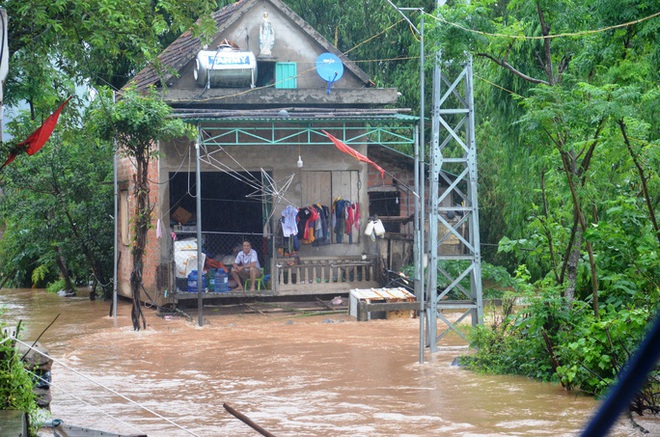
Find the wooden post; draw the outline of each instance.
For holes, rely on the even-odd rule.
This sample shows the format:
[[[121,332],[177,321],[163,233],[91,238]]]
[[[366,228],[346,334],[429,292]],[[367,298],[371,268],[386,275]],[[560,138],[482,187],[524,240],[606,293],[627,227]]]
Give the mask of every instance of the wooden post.
[[[274,434],[267,431],[258,425],[246,416],[236,410],[227,403],[223,403],[223,407],[231,414],[258,432],[262,435],[268,437],[275,437]]]

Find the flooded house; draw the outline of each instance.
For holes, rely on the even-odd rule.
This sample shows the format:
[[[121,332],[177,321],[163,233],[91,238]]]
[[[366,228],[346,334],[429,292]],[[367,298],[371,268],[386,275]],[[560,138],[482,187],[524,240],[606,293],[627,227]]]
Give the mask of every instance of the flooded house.
[[[205,266],[206,299],[238,295],[232,288],[217,284],[231,278],[231,264],[244,239],[257,251],[263,275],[258,292],[267,295],[348,293],[349,289],[381,286],[382,271],[411,263],[414,190],[414,160],[396,149],[414,150],[418,120],[408,109],[396,108],[397,89],[375,87],[365,72],[280,0],[242,0],[214,12],[218,32],[208,46],[186,31],[160,54],[164,75],[151,66],[138,73],[128,85],[143,89],[155,85],[176,116],[197,127],[198,140],[183,139],[157,144],[158,158],[150,164],[151,200],[154,207],[142,282],[149,295],[141,297],[161,303],[198,297],[188,291],[188,279],[199,264]],[[133,166],[126,158],[118,158],[119,210],[119,247],[118,294],[130,297],[132,189]]]

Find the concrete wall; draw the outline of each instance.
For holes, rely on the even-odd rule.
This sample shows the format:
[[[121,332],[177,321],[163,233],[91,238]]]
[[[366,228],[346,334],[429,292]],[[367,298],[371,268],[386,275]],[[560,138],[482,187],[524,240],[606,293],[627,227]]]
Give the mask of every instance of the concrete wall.
[[[128,244],[124,244],[124,238],[120,235],[117,243],[119,259],[117,284],[118,294],[127,297],[132,297],[130,279],[133,268],[133,257],[131,252],[134,232],[133,224],[135,216],[135,203],[133,197],[135,168],[128,158],[122,157],[117,160],[117,179],[120,190],[129,190],[128,211],[125,211],[126,204],[119,202],[118,225],[121,234],[122,228],[129,232]],[[156,228],[159,214],[152,214],[151,228],[148,233],[146,249],[143,262],[143,284],[152,299],[158,300],[164,289],[162,286],[163,252],[161,245],[162,240],[156,238]],[[159,180],[159,166],[157,162],[152,160],[149,170],[149,178],[152,182],[150,189],[150,201],[157,212],[162,202],[156,181]],[[142,290],[141,301],[149,301],[149,297]],[[128,226],[123,226],[125,218],[128,217]]]
[[[259,5],[247,11],[242,18],[220,34],[218,38],[209,46],[208,50],[215,50],[218,44],[226,39],[238,45],[241,50],[252,51],[259,61],[259,27],[264,13],[268,13],[275,35],[275,40],[272,52],[272,60],[279,62],[297,62],[297,84],[299,89],[325,89],[328,83],[317,74],[315,64],[318,56],[327,50],[314,40],[288,17],[282,14],[268,2],[263,2]],[[198,89],[193,76],[194,60],[182,70],[180,79],[172,86],[176,88],[189,90]],[[342,78],[333,84],[333,88],[342,89],[360,88],[365,85],[345,67]]]

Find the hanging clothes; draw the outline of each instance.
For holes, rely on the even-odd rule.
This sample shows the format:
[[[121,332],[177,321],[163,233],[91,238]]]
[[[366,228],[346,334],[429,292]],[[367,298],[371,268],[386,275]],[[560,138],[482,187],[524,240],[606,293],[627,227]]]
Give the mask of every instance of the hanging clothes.
[[[298,226],[298,221],[297,217],[298,213],[298,208],[292,205],[288,205],[282,212],[282,216],[280,220],[282,225],[283,236],[287,237],[298,234],[299,231]]]
[[[310,212],[310,216],[307,223],[307,227],[309,230],[309,234],[307,239],[310,243],[315,241],[316,237],[316,225],[320,218],[320,216],[316,208],[312,205],[307,208]]]
[[[312,206],[318,215],[318,219],[314,222],[314,229],[316,240],[324,239],[325,237],[323,229],[321,216],[322,212],[316,205]]]
[[[333,214],[335,222],[334,228],[335,238],[335,243],[342,243],[343,235],[345,233],[346,225],[346,207],[350,205],[350,201],[339,198],[334,202],[334,214]]]
[[[305,235],[307,233],[308,235],[308,226],[307,222],[310,217],[310,211],[306,208],[300,208],[298,212],[298,230],[299,228],[298,235],[298,239],[301,243],[305,244],[307,243]]]
[[[326,206],[327,205],[322,205],[321,209],[323,210],[321,215],[323,230],[328,245],[331,241],[330,220],[330,207]]]
[[[352,206],[354,209],[354,225],[355,229],[359,232],[360,230],[360,212],[359,203],[355,202]]]
[[[329,207],[319,204],[310,206],[318,213],[318,219],[316,220],[314,229],[315,231],[315,240],[313,244],[315,246],[321,246],[330,244],[331,235],[329,231]]]
[[[346,227],[346,234],[350,234],[354,221],[354,212],[353,205],[348,205],[345,207]]]
[[[319,215],[315,208],[311,207],[301,208],[301,212],[303,212],[305,217],[305,221],[303,233],[303,244],[309,244],[315,242],[315,226],[318,219]]]
[[[297,235],[291,235],[293,236],[285,237],[284,239],[283,250],[288,254],[294,254],[298,251],[300,247],[298,237]]]

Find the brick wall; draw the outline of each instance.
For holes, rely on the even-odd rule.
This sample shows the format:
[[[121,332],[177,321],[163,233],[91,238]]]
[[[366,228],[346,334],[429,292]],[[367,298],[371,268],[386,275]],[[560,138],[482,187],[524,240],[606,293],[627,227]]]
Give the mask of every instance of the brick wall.
[[[133,257],[131,251],[134,233],[133,223],[135,215],[135,203],[133,195],[135,172],[135,167],[128,158],[120,156],[117,161],[117,178],[120,190],[127,189],[129,193],[129,222],[130,242],[128,246],[122,243],[120,235],[118,243],[119,260],[118,267],[118,294],[127,297],[131,297],[130,280],[133,264]],[[157,275],[160,263],[160,252],[159,241],[156,237],[156,215],[152,213],[152,222],[147,238],[147,245],[143,261],[143,272],[142,276],[144,288],[153,299],[157,293]],[[158,182],[158,160],[151,160],[149,167],[149,173],[148,178],[151,182],[149,197],[152,206],[156,206],[158,201]],[[121,204],[118,220],[122,220]],[[145,301],[149,297],[142,295],[141,300]]]

